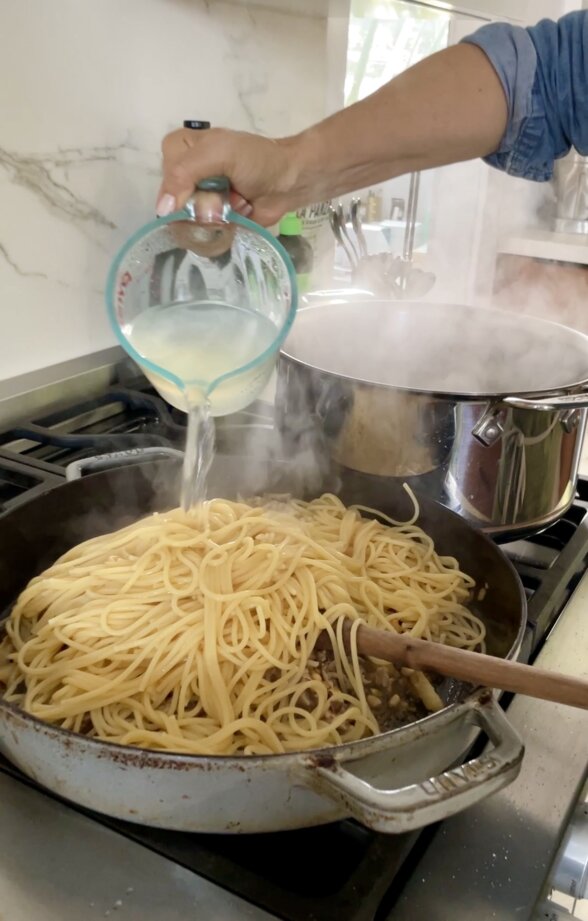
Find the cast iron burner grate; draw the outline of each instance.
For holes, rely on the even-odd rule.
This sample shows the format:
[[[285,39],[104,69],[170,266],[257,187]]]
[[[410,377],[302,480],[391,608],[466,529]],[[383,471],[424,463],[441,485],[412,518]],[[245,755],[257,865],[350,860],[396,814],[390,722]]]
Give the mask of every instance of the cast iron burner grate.
[[[0,449],[0,512],[8,510],[20,501],[32,499],[37,495],[63,482],[63,477],[40,467],[36,468],[24,464],[13,456]]]
[[[140,447],[170,446],[182,449],[185,435],[184,415],[172,410],[159,398],[150,394],[119,388],[110,388],[102,396],[54,410],[38,418],[18,424],[0,432],[0,448],[5,456],[11,456],[37,469],[63,476],[66,465],[73,461],[101,453]]]
[[[162,446],[184,451],[186,415],[165,403],[151,388],[136,390],[113,386],[99,397],[55,409],[41,416],[12,426],[0,432],[0,512],[7,511],[18,504],[63,481],[67,466],[72,462],[104,453]],[[271,440],[271,418],[264,409],[255,407],[232,416],[230,422],[217,420],[217,452],[234,454],[246,440],[244,432],[252,432],[252,424],[257,427],[255,441],[264,438]],[[142,462],[139,454],[134,462]]]

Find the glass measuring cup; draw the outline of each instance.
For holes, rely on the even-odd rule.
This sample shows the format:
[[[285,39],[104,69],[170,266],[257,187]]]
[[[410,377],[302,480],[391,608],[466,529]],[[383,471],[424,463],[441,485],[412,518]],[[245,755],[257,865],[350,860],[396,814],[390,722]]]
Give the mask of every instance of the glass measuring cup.
[[[215,177],[203,181],[186,209],[153,221],[141,228],[121,248],[110,268],[106,289],[108,315],[116,337],[128,354],[136,361],[163,398],[184,412],[197,403],[208,402],[212,416],[221,416],[243,409],[258,397],[269,380],[280,347],[293,322],[297,306],[296,272],[286,251],[269,231],[229,209],[227,178]]]

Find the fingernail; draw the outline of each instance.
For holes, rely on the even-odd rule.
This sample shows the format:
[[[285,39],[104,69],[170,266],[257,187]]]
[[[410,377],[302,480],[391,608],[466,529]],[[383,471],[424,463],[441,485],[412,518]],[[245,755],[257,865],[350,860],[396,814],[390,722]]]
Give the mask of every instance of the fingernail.
[[[248,202],[244,201],[243,205],[238,207],[237,209],[241,215],[248,217],[252,214],[253,210],[253,206]]]
[[[176,204],[175,197],[167,193],[160,198],[155,211],[158,217],[163,217],[167,216],[173,212]]]

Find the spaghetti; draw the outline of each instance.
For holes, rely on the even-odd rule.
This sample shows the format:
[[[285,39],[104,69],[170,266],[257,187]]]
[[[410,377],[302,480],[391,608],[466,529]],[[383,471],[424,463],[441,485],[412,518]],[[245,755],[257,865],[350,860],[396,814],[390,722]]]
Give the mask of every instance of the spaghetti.
[[[6,624],[6,636],[0,645],[0,680],[5,698],[44,721],[99,739],[144,748],[206,755],[263,754],[307,750],[354,741],[381,731],[379,705],[400,703],[399,682],[405,682],[431,711],[442,705],[434,689],[422,672],[398,672],[391,666],[370,662],[374,688],[366,688],[366,672],[353,639],[361,622],[469,649],[483,649],[484,625],[466,606],[475,581],[460,571],[456,559],[437,555],[432,541],[414,522],[398,523],[369,510],[345,507],[336,496],[326,495],[312,502],[275,500],[251,504],[215,499],[198,506],[190,515],[180,510],[152,515],[121,530],[80,543],[27,585],[19,597]],[[334,650],[329,663],[314,649],[321,631],[328,631]],[[344,619],[352,621],[349,653],[343,645]]]

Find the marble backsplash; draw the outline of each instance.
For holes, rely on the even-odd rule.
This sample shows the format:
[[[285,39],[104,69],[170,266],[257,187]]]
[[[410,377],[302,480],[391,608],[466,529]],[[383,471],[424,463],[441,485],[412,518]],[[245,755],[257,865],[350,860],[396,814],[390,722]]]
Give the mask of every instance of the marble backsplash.
[[[103,287],[111,256],[132,230],[152,217],[159,173],[159,147],[162,136],[185,118],[207,118],[214,123],[279,135],[298,130],[324,115],[327,80],[327,20],[323,4],[298,6],[294,0],[281,2],[277,10],[261,3],[182,0],[6,0],[0,11],[0,291],[3,318],[0,342],[0,380],[108,347],[114,340],[105,318]]]

